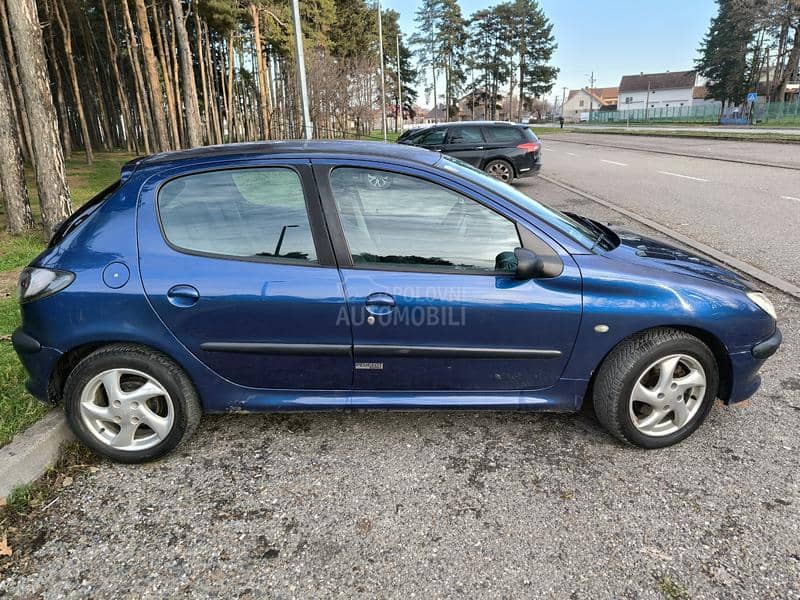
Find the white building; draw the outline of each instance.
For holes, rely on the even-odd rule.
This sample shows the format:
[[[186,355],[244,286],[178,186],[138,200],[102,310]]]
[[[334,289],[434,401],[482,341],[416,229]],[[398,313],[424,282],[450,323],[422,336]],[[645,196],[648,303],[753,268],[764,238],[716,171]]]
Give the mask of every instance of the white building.
[[[583,88],[576,90],[570,90],[568,96],[560,110],[560,114],[568,121],[573,122],[581,121],[583,115],[588,115],[590,108],[594,111],[603,110],[613,110],[617,102],[617,87],[605,87],[603,88]]]
[[[618,110],[622,111],[648,108],[660,108],[686,106],[693,106],[697,78],[696,70],[648,74],[626,75],[622,77],[619,87]]]

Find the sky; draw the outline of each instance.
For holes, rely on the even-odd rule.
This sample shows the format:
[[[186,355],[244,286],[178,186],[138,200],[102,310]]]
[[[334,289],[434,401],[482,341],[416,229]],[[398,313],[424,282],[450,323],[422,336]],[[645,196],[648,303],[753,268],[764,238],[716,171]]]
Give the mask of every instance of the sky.
[[[715,0],[608,0],[604,2],[580,0],[539,0],[540,5],[554,26],[554,35],[558,46],[551,64],[560,68],[558,79],[547,99],[552,100],[557,91],[560,98],[563,86],[574,89],[589,85],[590,74],[594,70],[596,87],[617,86],[622,75],[655,72],[686,70],[693,68],[699,46],[717,9]],[[401,28],[407,39],[414,30],[414,13],[419,0],[382,0],[383,7],[399,11]],[[498,2],[483,0],[459,0],[464,17]],[[426,99],[421,85],[418,104],[432,106],[432,99]]]

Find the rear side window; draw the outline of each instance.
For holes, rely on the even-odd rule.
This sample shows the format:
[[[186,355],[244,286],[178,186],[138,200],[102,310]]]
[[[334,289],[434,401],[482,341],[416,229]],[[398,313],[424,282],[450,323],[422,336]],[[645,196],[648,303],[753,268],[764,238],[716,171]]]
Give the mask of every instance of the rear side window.
[[[457,144],[480,143],[484,141],[480,126],[476,127],[453,127],[451,130],[449,142],[451,144]]]
[[[519,129],[511,127],[490,127],[486,129],[487,141],[495,143],[505,143],[516,144],[523,141],[524,137],[522,133]]]
[[[53,236],[48,243],[48,247],[52,247],[60,243],[70,232],[74,230],[90,216],[109,198],[121,187],[121,181],[118,180],[100,192],[84,204],[74,212],[58,227]]]
[[[158,196],[159,215],[165,237],[175,247],[192,252],[233,257],[278,259],[282,262],[318,262],[302,186],[298,173],[288,168],[257,168],[252,169],[225,170],[189,175],[172,180],[163,185]]]

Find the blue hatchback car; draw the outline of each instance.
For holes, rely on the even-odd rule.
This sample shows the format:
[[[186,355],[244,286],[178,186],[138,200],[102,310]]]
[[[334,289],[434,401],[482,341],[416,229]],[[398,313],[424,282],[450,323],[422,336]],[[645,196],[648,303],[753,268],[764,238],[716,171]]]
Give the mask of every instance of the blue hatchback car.
[[[702,423],[717,397],[729,405],[750,397],[760,385],[759,368],[781,343],[774,308],[765,295],[728,269],[664,244],[610,228],[582,216],[557,212],[456,159],[413,147],[360,142],[276,142],[201,148],[138,159],[123,167],[120,180],[73,214],[20,278],[23,324],[12,341],[29,375],[28,390],[46,403],[63,402],[74,434],[98,452],[119,461],[142,462],[165,454],[196,429],[202,413],[369,408],[576,410],[591,400],[600,422],[616,437],[649,449],[682,441]]]

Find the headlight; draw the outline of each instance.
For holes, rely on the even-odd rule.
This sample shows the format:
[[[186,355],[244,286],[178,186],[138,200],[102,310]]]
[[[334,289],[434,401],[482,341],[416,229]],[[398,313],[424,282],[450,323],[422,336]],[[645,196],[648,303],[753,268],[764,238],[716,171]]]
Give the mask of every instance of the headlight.
[[[775,308],[772,302],[768,299],[764,293],[760,292],[750,292],[746,294],[750,300],[774,319],[777,320],[777,316]]]
[[[21,272],[19,280],[18,297],[20,302],[23,303],[42,298],[53,294],[65,288],[71,284],[75,277],[73,273],[59,270],[35,267],[28,267]]]

